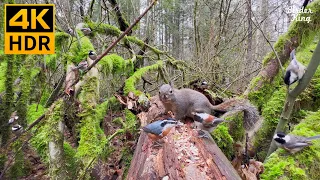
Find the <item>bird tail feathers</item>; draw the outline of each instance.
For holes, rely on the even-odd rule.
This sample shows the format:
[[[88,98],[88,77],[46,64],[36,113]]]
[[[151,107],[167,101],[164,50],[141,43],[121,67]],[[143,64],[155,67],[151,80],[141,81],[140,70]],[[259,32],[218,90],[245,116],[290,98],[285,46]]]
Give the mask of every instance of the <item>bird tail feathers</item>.
[[[320,135],[315,136],[309,137],[307,139],[309,140],[320,139]]]

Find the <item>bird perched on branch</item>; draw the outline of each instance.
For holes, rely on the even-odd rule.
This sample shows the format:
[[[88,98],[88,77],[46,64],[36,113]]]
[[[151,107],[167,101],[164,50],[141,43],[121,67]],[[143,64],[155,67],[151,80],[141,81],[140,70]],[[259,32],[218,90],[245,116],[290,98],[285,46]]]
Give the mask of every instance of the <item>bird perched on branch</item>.
[[[13,125],[12,128],[12,132],[16,135],[18,135],[22,133],[23,129],[23,127],[21,125],[17,124],[15,125]]]
[[[88,62],[85,60],[81,61],[75,68],[72,69],[74,70],[78,69],[82,71],[84,71],[88,66]]]
[[[171,118],[168,118],[164,120],[159,120],[149,124],[143,127],[142,126],[142,130],[146,132],[148,135],[148,137],[154,141],[161,139],[167,135],[173,127],[182,125],[182,123]]]
[[[9,120],[8,123],[9,125],[13,123],[13,122],[19,118],[17,115],[17,111],[14,111],[11,115]]]
[[[95,60],[97,59],[97,55],[96,52],[95,52],[91,50],[90,50],[88,54],[90,59]]]
[[[85,34],[83,35],[88,35],[92,32],[90,28],[83,28],[79,29]]]
[[[285,84],[289,86],[302,78],[305,72],[306,67],[299,62],[297,60],[295,54],[295,50],[294,48],[290,54],[290,57],[291,61],[289,65],[286,70],[285,77],[284,75],[284,80]]]
[[[218,118],[210,114],[204,113],[200,113],[192,112],[192,113],[194,116],[194,118],[193,118],[196,124],[196,126],[200,128],[200,132],[198,132],[200,137],[206,137],[204,132],[202,131],[204,130],[209,132],[209,133],[213,131],[220,123],[225,122],[227,122],[224,119]]]
[[[273,138],[276,143],[277,146],[286,150],[292,154],[296,153],[296,152],[300,151],[305,147],[312,145],[312,140],[319,139],[320,137],[320,135],[315,136],[311,137],[304,137],[293,135],[286,135],[286,134],[282,132],[279,132],[275,134]]]
[[[73,29],[72,28],[68,28],[67,33],[71,35],[72,36],[74,36],[75,35]]]

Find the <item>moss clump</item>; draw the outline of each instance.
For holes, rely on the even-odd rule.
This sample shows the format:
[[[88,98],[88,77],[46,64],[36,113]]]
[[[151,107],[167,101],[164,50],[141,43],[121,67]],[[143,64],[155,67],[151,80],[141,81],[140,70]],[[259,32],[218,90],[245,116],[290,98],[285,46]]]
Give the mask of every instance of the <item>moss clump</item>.
[[[314,140],[312,146],[305,148],[301,151],[293,155],[291,155],[283,149],[279,149],[272,154],[266,161],[265,165],[265,170],[261,177],[263,179],[320,179],[320,145],[320,140]],[[302,122],[298,124],[290,134],[302,136],[312,136],[320,134],[320,123],[319,125],[320,117],[320,111],[315,112],[309,114]]]
[[[76,175],[79,169],[77,159],[75,158],[76,152],[71,146],[71,145],[66,142],[64,142],[64,156],[66,168],[67,172],[66,173],[68,178],[71,179],[76,179]]]
[[[98,114],[97,111],[96,104],[98,97],[97,98],[98,91],[96,87],[98,86],[98,79],[95,77],[91,77],[85,80],[87,82],[83,87],[81,92],[79,95],[79,99],[83,106],[83,111],[79,115],[81,120],[80,127],[79,132],[80,130],[80,138],[78,150],[76,154],[76,157],[80,158],[84,164],[88,163],[92,159],[101,154],[106,143],[106,138],[103,131],[100,127],[100,124],[102,111],[99,107]],[[97,118],[97,114],[101,115]]]
[[[104,57],[100,60],[98,64],[100,65],[102,69],[101,70],[104,74],[109,75],[111,72],[112,74],[119,73],[131,73],[133,70],[133,64],[131,60],[125,60],[120,56],[119,56],[116,54],[111,54]]]
[[[263,106],[268,100],[272,96],[273,92],[277,90],[282,84],[282,77],[281,73],[277,73],[279,74],[275,77],[273,82],[271,82],[267,80],[260,76],[255,77],[251,82],[249,86],[250,88],[250,93],[248,94],[248,98],[252,104],[253,103],[256,107],[257,106],[260,111],[263,107]],[[258,90],[255,90],[256,86],[261,87],[259,86],[263,86]]]
[[[102,34],[113,36],[120,36],[121,32],[117,27],[107,24],[101,23],[88,22],[88,26],[93,30],[93,33],[97,33]]]
[[[80,43],[76,38],[72,43],[70,49],[70,53],[72,54],[68,59],[72,62],[77,64],[78,63],[87,58],[89,51],[91,50],[95,51],[93,46],[89,38],[85,36],[79,38]],[[77,32],[81,35],[83,33],[80,31]]]
[[[129,94],[127,93],[132,92],[136,95],[140,95],[141,93],[141,92],[135,89],[135,85],[137,82],[137,81],[141,79],[144,74],[150,71],[160,70],[159,69],[163,67],[163,62],[161,61],[157,61],[157,63],[149,66],[144,67],[139,69],[131,76],[125,81],[125,85],[124,90],[125,94]]]
[[[238,142],[238,141],[242,142],[244,138],[245,132],[245,130],[243,126],[244,116],[244,112],[242,111],[237,111],[231,114],[227,115],[227,117],[225,117],[225,120],[230,121],[228,124],[229,124],[229,133],[232,138],[235,141],[233,142]]]
[[[218,146],[223,152],[230,161],[232,155],[234,154],[233,145],[233,139],[229,133],[229,128],[226,126],[219,125],[213,132],[211,132],[212,137],[215,141]]]

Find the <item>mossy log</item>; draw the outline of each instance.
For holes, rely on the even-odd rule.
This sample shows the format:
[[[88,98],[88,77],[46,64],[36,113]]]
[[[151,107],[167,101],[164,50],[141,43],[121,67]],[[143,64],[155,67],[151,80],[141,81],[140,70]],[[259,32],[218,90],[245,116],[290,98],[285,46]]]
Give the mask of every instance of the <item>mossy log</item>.
[[[197,138],[195,131],[185,126],[178,128],[173,128],[169,135],[165,137],[163,147],[159,149],[152,147],[152,142],[148,137],[146,133],[142,132],[140,136],[134,156],[131,163],[127,178],[128,180],[145,179],[157,179],[167,177],[171,179],[241,179],[229,161],[214,142],[213,140]]]

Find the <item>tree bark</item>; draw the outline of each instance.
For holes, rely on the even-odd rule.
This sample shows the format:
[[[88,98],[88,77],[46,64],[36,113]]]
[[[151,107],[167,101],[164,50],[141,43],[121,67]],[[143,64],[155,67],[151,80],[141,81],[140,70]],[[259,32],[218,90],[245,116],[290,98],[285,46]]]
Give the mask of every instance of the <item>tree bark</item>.
[[[201,139],[194,136],[194,131],[188,127],[182,127],[180,128],[173,128],[169,134],[169,135],[164,138],[164,143],[162,148],[158,149],[151,147],[152,142],[148,137],[146,133],[142,132],[140,136],[134,156],[131,163],[127,178],[129,180],[146,179],[159,179],[167,176],[170,179],[212,179],[213,177],[216,179],[241,179],[229,161],[224,155],[212,139]]]

